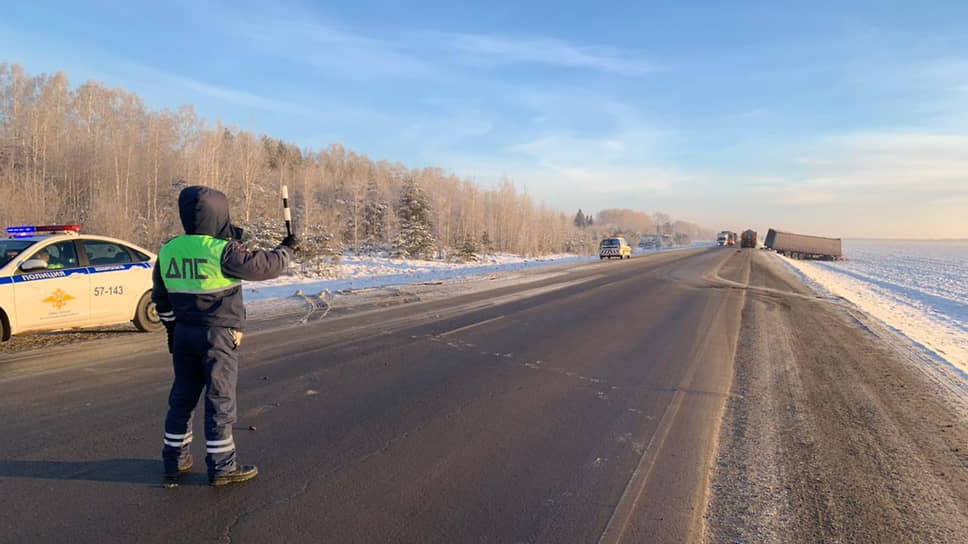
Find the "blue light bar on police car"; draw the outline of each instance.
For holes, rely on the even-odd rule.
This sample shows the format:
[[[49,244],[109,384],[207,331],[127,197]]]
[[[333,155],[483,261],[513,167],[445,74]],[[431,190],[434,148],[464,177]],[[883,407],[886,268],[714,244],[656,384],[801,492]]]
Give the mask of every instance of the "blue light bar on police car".
[[[47,234],[56,234],[60,233],[67,234],[71,233],[76,234],[81,231],[81,225],[75,224],[66,224],[62,225],[44,225],[38,226],[32,225],[12,226],[6,228],[7,235],[14,237],[24,237]]]
[[[36,232],[37,230],[36,226],[30,225],[23,226],[11,226],[6,228],[7,235],[18,235],[31,234]]]

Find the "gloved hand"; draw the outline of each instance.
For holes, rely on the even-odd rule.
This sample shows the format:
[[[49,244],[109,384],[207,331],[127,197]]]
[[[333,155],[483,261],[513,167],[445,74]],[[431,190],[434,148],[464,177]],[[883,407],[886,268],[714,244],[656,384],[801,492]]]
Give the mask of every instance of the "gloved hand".
[[[285,246],[289,248],[293,251],[298,251],[300,246],[300,241],[295,234],[290,234],[284,238],[280,244],[281,246]]]
[[[169,353],[173,353],[175,321],[163,321],[166,330],[167,340],[167,344]]]

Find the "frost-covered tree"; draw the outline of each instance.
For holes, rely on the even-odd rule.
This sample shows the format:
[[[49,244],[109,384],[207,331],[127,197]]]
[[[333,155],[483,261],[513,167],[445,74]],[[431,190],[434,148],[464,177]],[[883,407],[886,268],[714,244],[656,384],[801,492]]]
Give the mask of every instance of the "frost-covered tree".
[[[576,227],[581,228],[585,228],[588,224],[586,216],[580,208],[575,216],[573,222]]]
[[[400,199],[396,212],[400,225],[399,232],[393,243],[395,255],[401,257],[432,258],[436,250],[436,242],[432,230],[432,223],[431,210],[428,198],[415,180],[411,178],[407,181]]]
[[[362,229],[363,233],[363,248],[366,252],[387,244],[388,216],[389,204],[383,197],[380,191],[375,178],[371,177],[368,182],[365,199],[366,203],[364,208]]]
[[[463,242],[460,247],[458,255],[461,260],[466,262],[469,261],[478,261],[479,257],[478,254],[480,250],[475,238],[469,232],[465,237]]]
[[[492,241],[488,232],[486,230],[482,233],[480,246],[482,251],[487,252],[492,251]]]
[[[315,244],[322,253],[386,247],[398,239],[401,227],[395,210],[408,178],[420,184],[432,209],[431,233],[437,250],[458,252],[467,234],[472,232],[483,250],[537,255],[579,248],[588,253],[597,250],[598,236],[613,225],[643,232],[657,232],[655,225],[672,221],[668,216],[640,227],[604,214],[572,214],[535,204],[532,195],[517,190],[509,177],[486,187],[431,165],[423,168],[369,158],[335,143],[322,150],[304,149],[275,137],[204,120],[188,105],[169,110],[152,110],[135,94],[91,80],[73,87],[64,73],[29,75],[21,66],[0,61],[0,225],[82,223],[85,231],[128,239],[149,248],[157,248],[181,229],[177,213],[178,180],[219,189],[228,195],[233,218],[247,228],[270,226],[255,242],[276,244],[281,218],[281,188],[287,185],[295,226],[304,239],[300,260],[308,259]],[[676,220],[673,232],[686,232],[694,239],[708,239],[716,233]]]

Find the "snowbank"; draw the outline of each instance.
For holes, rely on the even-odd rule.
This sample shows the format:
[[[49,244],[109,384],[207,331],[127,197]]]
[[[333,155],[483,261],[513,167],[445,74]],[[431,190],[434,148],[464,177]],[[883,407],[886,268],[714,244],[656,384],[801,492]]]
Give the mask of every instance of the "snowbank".
[[[298,291],[315,294],[327,291],[333,292],[350,289],[360,289],[417,283],[435,282],[502,271],[511,271],[562,263],[597,260],[597,256],[555,255],[531,258],[505,254],[484,255],[478,262],[464,263],[385,258],[368,256],[341,256],[336,278],[302,278],[287,276],[263,282],[243,282],[244,296],[247,302],[261,299],[290,297]]]
[[[819,262],[784,259],[808,279],[814,282],[830,293],[844,298],[914,341],[930,352],[968,374],[968,242],[849,240],[845,242],[845,253],[850,260],[845,262]]]

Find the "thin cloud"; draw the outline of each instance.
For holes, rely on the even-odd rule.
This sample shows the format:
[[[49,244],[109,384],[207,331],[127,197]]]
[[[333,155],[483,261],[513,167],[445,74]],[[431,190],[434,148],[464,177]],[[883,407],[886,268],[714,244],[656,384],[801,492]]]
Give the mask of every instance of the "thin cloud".
[[[589,46],[577,45],[556,39],[540,37],[534,38],[521,38],[484,34],[435,33],[430,36],[433,40],[446,44],[448,48],[459,52],[472,61],[483,64],[503,64],[530,63],[573,68],[580,68],[628,76],[641,76],[666,69],[634,52],[606,46]]]
[[[669,191],[691,178],[687,173],[654,164],[648,159],[648,153],[654,144],[654,138],[652,134],[630,132],[609,135],[601,138],[588,138],[565,134],[554,134],[544,136],[506,148],[506,152],[520,161],[515,170],[518,178],[526,181],[529,187],[541,188],[552,194],[563,186],[572,188],[573,195],[614,194],[630,191]]]
[[[258,57],[264,56],[315,68],[320,74],[332,78],[361,81],[385,78],[426,77],[435,72],[435,66],[406,51],[406,44],[392,38],[380,37],[356,30],[352,24],[323,15],[318,8],[299,2],[284,1],[239,9],[235,3],[187,3],[186,8],[196,17],[205,17],[212,28],[228,40]],[[258,58],[253,63],[264,63],[266,59]]]
[[[794,184],[786,184],[758,187],[751,190],[756,194],[757,198],[774,202],[777,207],[800,207],[834,203],[842,199],[842,195],[828,187],[818,187],[808,181]]]
[[[407,44],[391,39],[380,39],[353,32],[337,26],[316,21],[301,21],[268,17],[255,24],[237,20],[230,26],[233,32],[263,50],[282,57],[317,68],[327,74],[349,79],[393,78],[405,77],[416,78],[433,76],[438,70],[433,64],[407,51]]]
[[[124,81],[130,81],[133,77],[139,80],[140,86],[148,85],[154,88],[161,86],[174,87],[205,95],[226,102],[237,105],[271,112],[301,115],[313,115],[317,113],[302,105],[261,96],[244,91],[212,84],[140,64],[129,62],[121,62],[125,76],[112,78]]]
[[[968,224],[959,208],[968,198],[968,135],[923,131],[857,131],[821,138],[810,145],[796,163],[799,174],[762,177],[744,184],[754,197],[749,202],[737,203],[762,224],[832,236],[884,236],[909,237],[916,232],[920,236],[945,237],[964,237]]]
[[[255,95],[247,92],[206,83],[192,79],[168,74],[169,81],[190,90],[237,105],[279,113],[316,116],[317,112],[298,104]]]
[[[595,138],[579,136],[569,133],[556,133],[544,135],[531,140],[509,146],[505,150],[513,155],[522,156],[539,166],[563,170],[569,168],[598,168],[617,165],[626,166],[639,166],[649,162],[650,155],[657,145],[658,133],[638,129],[611,133]]]
[[[578,45],[547,37],[519,38],[498,35],[431,32],[376,38],[325,22],[266,17],[256,24],[238,20],[227,26],[236,34],[266,50],[322,69],[333,70],[345,77],[386,76],[425,77],[446,74],[448,61],[454,70],[459,65],[491,66],[522,63],[584,69],[633,77],[668,69],[645,58],[639,53],[608,46]]]
[[[272,113],[292,115],[319,120],[350,120],[370,122],[376,124],[388,122],[388,116],[372,110],[364,110],[343,106],[325,109],[314,108],[303,104],[262,96],[237,89],[214,84],[130,62],[119,61],[118,64],[124,68],[124,76],[111,76],[110,79],[131,83],[136,82],[138,87],[177,89],[184,91],[189,95],[204,95],[230,104]]]
[[[832,181],[845,190],[865,191],[872,187],[893,191],[901,189],[910,194],[935,190],[959,190],[968,194],[968,135],[930,133],[926,132],[856,132],[829,138],[801,162],[815,175]]]

